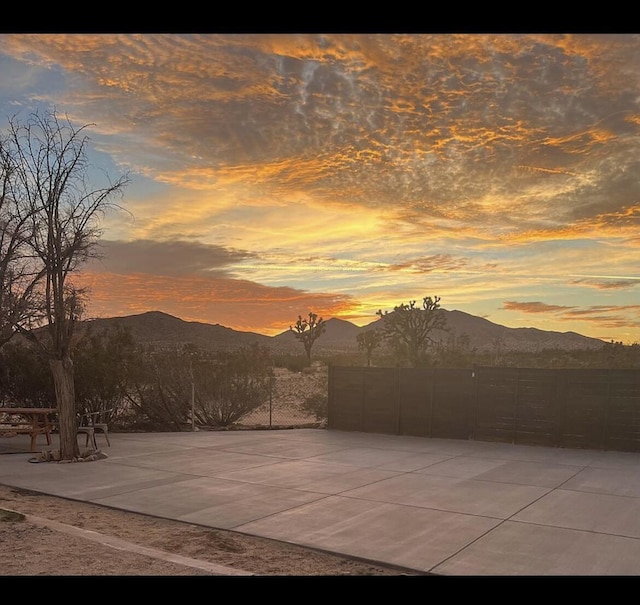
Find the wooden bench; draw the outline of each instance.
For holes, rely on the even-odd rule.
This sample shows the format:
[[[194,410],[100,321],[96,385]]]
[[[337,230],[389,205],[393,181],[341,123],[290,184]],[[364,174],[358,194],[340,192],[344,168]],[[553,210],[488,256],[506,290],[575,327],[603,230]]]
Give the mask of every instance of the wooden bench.
[[[23,434],[30,436],[30,449],[32,452],[36,451],[37,439],[39,435],[44,435],[46,439],[47,445],[51,445],[51,433],[54,427],[54,423],[52,419],[56,412],[56,408],[18,408],[2,407],[0,410],[0,437],[12,437]]]

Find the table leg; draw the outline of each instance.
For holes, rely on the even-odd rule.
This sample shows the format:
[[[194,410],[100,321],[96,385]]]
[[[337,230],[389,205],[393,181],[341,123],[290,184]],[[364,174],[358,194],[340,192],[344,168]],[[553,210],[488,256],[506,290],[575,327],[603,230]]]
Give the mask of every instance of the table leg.
[[[47,441],[47,445],[51,445],[51,424],[50,424],[48,415],[44,414],[44,424],[45,436]]]

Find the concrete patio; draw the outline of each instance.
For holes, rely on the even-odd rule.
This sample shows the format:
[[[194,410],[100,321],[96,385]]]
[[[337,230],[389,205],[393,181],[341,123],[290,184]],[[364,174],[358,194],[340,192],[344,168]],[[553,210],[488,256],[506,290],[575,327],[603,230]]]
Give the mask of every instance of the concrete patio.
[[[640,453],[563,449],[483,442],[358,433],[319,429],[161,433],[110,433],[111,448],[97,435],[107,459],[77,464],[30,463],[29,437],[0,438],[0,484],[120,509],[269,538],[438,575],[465,576],[640,575]],[[53,444],[39,449],[56,449],[57,436]]]

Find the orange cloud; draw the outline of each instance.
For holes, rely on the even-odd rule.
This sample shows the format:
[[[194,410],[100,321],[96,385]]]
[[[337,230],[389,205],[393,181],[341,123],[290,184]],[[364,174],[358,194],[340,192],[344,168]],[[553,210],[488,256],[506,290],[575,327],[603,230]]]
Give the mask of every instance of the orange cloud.
[[[540,302],[527,302],[505,301],[503,304],[502,308],[506,310],[515,311],[526,313],[550,313],[565,312],[573,307],[558,305],[551,305]]]
[[[142,274],[98,273],[85,271],[74,276],[74,283],[89,290],[86,317],[108,317],[135,314],[147,311],[158,310],[174,315],[186,320],[217,324],[243,331],[250,331],[271,335],[284,331],[296,320],[298,315],[305,315],[311,310],[326,319],[349,312],[357,305],[349,296],[324,293],[311,293],[287,287],[269,287],[245,280],[236,280],[228,278],[209,278],[193,276],[173,276]]]

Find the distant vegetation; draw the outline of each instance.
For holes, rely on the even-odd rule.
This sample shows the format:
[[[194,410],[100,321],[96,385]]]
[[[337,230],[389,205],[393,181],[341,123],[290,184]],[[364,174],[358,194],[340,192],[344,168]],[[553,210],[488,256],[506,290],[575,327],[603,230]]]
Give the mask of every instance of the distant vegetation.
[[[129,333],[122,329],[85,334],[78,345],[75,358],[76,401],[79,412],[113,409],[110,422],[115,429],[138,430],[183,430],[193,423],[199,426],[228,427],[269,401],[273,364],[270,352],[262,347],[241,348],[233,352],[209,352],[186,346],[169,350],[157,350],[134,343]],[[28,343],[16,342],[7,343],[0,351],[0,405],[48,406],[55,405],[55,389],[45,356]]]
[[[234,351],[207,351],[189,344],[161,349],[135,342],[128,331],[122,328],[88,332],[79,342],[75,359],[76,398],[79,411],[115,410],[110,421],[115,430],[189,430],[192,425],[225,428],[233,426],[259,407],[269,403],[274,369],[283,368],[295,373],[312,371],[312,362],[306,354],[277,354],[262,346],[241,347]],[[498,348],[492,352],[477,352],[470,347],[465,336],[450,333],[448,343],[426,350],[417,367],[467,368],[483,366],[545,368],[640,368],[640,345],[625,345],[616,342],[606,343],[599,349],[570,351],[549,349],[533,352],[508,352]],[[47,406],[55,402],[55,390],[46,357],[24,340],[7,343],[0,351],[0,405]],[[399,356],[393,346],[384,345],[374,349],[369,357],[366,351],[317,355],[313,364],[348,366],[409,366],[409,359]],[[308,396],[302,406],[305,411],[319,419],[326,418],[328,392]]]
[[[574,350],[556,349],[542,349],[538,351],[510,351],[501,349],[480,352],[467,346],[465,335],[452,336],[451,341],[426,352],[417,367],[470,368],[475,366],[546,368],[618,368],[623,369],[640,368],[640,344],[624,345],[618,342],[604,343],[600,349],[578,349]],[[400,358],[394,350],[388,347],[380,347],[372,353],[369,361],[364,353],[325,353],[317,355],[317,359],[329,364],[353,366],[369,365],[383,367],[410,366],[408,360]]]
[[[284,369],[302,376],[315,373],[316,366],[369,366],[433,368],[469,368],[476,366],[547,368],[640,368],[640,345],[626,346],[619,342],[603,343],[600,347],[571,349],[543,348],[537,351],[511,351],[499,337],[478,349],[467,334],[447,325],[437,298],[424,297],[421,307],[414,302],[397,306],[392,313],[379,313],[382,320],[360,331],[347,322],[335,323],[339,344],[344,342],[343,331],[349,333],[353,343],[350,351],[322,349],[311,358],[312,345],[325,333],[328,324],[311,312],[306,320],[299,316],[294,336],[303,344],[304,351],[298,354],[280,349],[281,341],[265,339],[252,343],[247,339],[251,336],[218,326],[196,325],[163,314],[151,313],[138,317],[145,328],[136,330],[137,322],[84,322],[78,325],[78,342],[74,355],[75,400],[78,412],[113,410],[110,420],[114,430],[167,431],[189,430],[195,427],[232,428],[261,409],[271,409],[276,371]],[[0,348],[0,405],[47,406],[55,404],[55,388],[48,357],[28,339],[17,338]],[[320,372],[322,379],[313,390],[304,394],[300,407],[302,412],[321,421],[326,419],[328,399],[326,372]],[[430,337],[436,328],[447,337],[436,340]],[[167,331],[173,332],[173,340],[167,341]],[[154,331],[161,340],[153,341]],[[225,347],[210,347],[217,342]],[[272,349],[267,342],[279,345]]]

